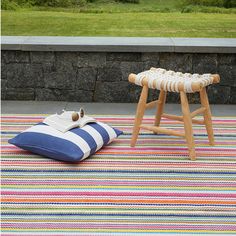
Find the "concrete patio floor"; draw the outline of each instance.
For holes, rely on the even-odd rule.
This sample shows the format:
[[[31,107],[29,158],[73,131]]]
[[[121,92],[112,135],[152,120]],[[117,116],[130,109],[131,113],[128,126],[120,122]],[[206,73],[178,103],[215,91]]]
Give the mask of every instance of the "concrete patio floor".
[[[99,114],[104,115],[102,114],[115,115],[134,115],[135,113],[137,104],[131,103],[133,104],[127,103],[73,103],[69,102],[37,101],[1,101],[1,113],[4,114],[51,114],[59,112],[63,109],[70,110],[77,110],[81,107],[83,107],[87,114]],[[236,105],[211,105],[212,115],[215,116],[236,116]],[[166,104],[165,111],[166,113],[177,114],[181,114],[181,108],[179,104]],[[151,115],[155,113],[155,109],[151,109],[146,111],[145,115]],[[201,105],[195,104],[191,105],[191,110],[199,107]]]

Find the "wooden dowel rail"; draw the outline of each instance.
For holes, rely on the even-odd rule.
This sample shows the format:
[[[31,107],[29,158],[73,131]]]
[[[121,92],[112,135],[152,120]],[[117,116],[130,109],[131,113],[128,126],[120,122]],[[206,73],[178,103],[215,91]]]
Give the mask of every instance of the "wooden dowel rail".
[[[183,116],[179,116],[170,114],[163,113],[162,116],[163,117],[169,119],[177,120],[178,121],[183,122]],[[204,121],[202,120],[192,119],[192,123],[197,124],[203,125],[204,123]]]
[[[175,115],[164,113],[163,112],[162,117],[169,119],[171,119],[179,121],[183,121],[183,117],[181,116]]]
[[[192,118],[199,114],[201,114],[205,112],[206,108],[204,107],[202,107],[192,112],[191,115]]]
[[[157,101],[153,101],[146,104],[146,109],[151,109],[155,107],[156,107],[156,106],[159,102],[159,100],[155,100]]]
[[[142,125],[139,127],[150,131],[152,131],[158,133],[164,133],[162,134],[172,135],[176,136],[185,137],[185,134],[183,133],[168,129],[154,126],[150,126]]]
[[[195,124],[204,125],[204,123],[205,125],[204,120],[202,120],[192,119],[192,123]]]

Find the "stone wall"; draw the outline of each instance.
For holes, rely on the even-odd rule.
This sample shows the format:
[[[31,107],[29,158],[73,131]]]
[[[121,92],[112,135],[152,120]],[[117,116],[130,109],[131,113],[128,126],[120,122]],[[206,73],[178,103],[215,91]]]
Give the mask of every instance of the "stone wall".
[[[218,73],[222,76],[220,84],[209,86],[208,91],[209,99],[211,103],[226,104],[236,104],[236,54],[212,53],[187,53],[165,52],[157,52],[153,53],[147,52],[73,52],[48,51],[2,50],[2,100],[24,100],[55,101],[86,102],[137,102],[140,94],[140,87],[130,84],[127,80],[129,73],[137,73],[152,67],[160,67],[173,70],[192,73]],[[179,93],[169,93],[167,100],[173,103],[179,102]],[[198,103],[198,93],[189,95],[190,103]],[[149,101],[158,97],[158,91],[150,89]]]

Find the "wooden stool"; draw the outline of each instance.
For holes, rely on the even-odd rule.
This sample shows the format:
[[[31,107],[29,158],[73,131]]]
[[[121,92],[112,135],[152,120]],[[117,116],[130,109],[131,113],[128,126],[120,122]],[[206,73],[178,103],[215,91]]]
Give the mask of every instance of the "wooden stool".
[[[142,72],[138,74],[129,74],[129,81],[143,87],[137,108],[135,120],[131,142],[131,146],[134,147],[136,143],[140,129],[141,128],[158,133],[185,137],[187,142],[189,152],[189,156],[192,161],[196,159],[194,138],[193,134],[192,123],[201,124],[205,124],[210,145],[214,145],[214,137],[212,125],[211,114],[208,98],[206,91],[206,86],[215,83],[219,83],[220,79],[220,75],[205,74],[201,75],[197,74],[184,74],[180,72],[169,71],[158,68],[151,68],[150,70]],[[179,116],[163,113],[166,99],[166,95],[168,91],[171,92],[180,92],[181,104],[183,116]],[[172,119],[184,122],[184,126],[185,132],[183,133],[160,127],[161,117]],[[195,92],[200,92],[201,108],[198,109],[190,113],[189,105],[186,93],[193,93]],[[146,109],[155,107],[156,106],[158,107],[156,112],[154,126],[142,125],[142,120]],[[159,99],[153,102],[147,103],[148,92],[149,88],[160,90]],[[193,118],[199,114],[203,114],[204,120],[198,120]]]

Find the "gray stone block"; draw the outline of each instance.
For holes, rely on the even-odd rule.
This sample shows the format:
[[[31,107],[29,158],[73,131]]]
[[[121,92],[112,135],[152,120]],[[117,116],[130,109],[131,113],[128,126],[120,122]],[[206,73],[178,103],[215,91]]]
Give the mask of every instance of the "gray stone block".
[[[191,93],[187,94],[188,100],[190,104],[200,104],[200,97],[199,92],[195,92],[197,93]]]
[[[130,87],[128,82],[123,82],[119,81],[121,82],[112,82],[114,83],[108,82],[97,82],[95,91],[94,100],[96,102],[130,102]]]
[[[149,88],[148,97],[147,101],[150,102],[157,100],[158,100],[160,91],[156,89],[150,89]],[[155,108],[154,109],[155,111]]]
[[[95,89],[95,86],[97,74],[97,69],[91,68],[92,67],[88,68],[79,68],[77,72],[76,86],[76,90],[80,89],[83,90],[89,90],[91,91]]]
[[[179,54],[169,53],[160,53],[160,67],[166,69],[166,70],[170,70],[177,71],[185,73],[191,73],[192,71],[192,54],[185,54],[177,53]]]
[[[47,89],[43,88],[41,89],[37,88],[39,89],[36,89],[36,100],[43,101],[59,101],[78,102],[91,102],[92,100],[93,93],[90,91],[76,90],[78,91],[72,90],[54,89]]]
[[[27,64],[13,63],[9,64],[7,64],[6,67],[7,73],[6,71],[7,83],[7,87],[10,88],[34,88],[37,83],[37,81],[41,79],[42,77],[42,67],[39,65]]]
[[[197,73],[202,74],[207,73],[211,73],[213,74],[217,72],[217,54],[193,54],[193,73]]]
[[[5,79],[1,79],[1,99],[4,100],[5,100],[6,93],[6,89],[7,81]]]
[[[141,53],[122,53],[116,52],[118,53],[113,52],[115,53],[107,53],[106,56],[106,60],[109,61],[141,61]]]
[[[230,100],[230,104],[236,104],[236,87],[232,87],[231,89]],[[235,113],[236,115],[236,110]]]
[[[121,68],[119,66],[113,65],[115,66],[106,66],[98,69],[98,73],[97,78],[98,81],[109,81],[114,82],[122,80],[122,75]]]
[[[129,102],[139,103],[138,102],[141,94],[142,88],[143,87],[133,84],[129,83],[129,90],[126,92],[129,93],[129,97],[130,101]]]
[[[144,66],[143,62],[121,62],[120,67],[121,65],[122,79],[122,80],[127,81],[128,79],[128,77],[130,73],[134,73],[136,74],[142,72],[144,70]]]
[[[59,72],[61,73],[55,72],[49,73],[45,73],[43,79],[38,82],[37,87],[41,87],[58,89],[62,89],[67,90],[71,89],[71,90],[75,89],[76,81],[76,72],[72,72],[68,71],[70,72]]]
[[[236,65],[236,54],[218,54],[218,65]]]
[[[130,102],[138,103],[141,93],[142,89],[142,87],[134,84],[129,84],[130,89],[129,87]],[[148,97],[147,101],[150,102],[158,99],[159,95],[159,93],[160,91],[156,89],[149,89],[148,93]]]
[[[159,68],[160,66],[160,54],[158,53],[143,53],[142,56],[142,61],[144,61],[144,70],[148,70],[152,67]]]
[[[30,52],[30,55],[31,63],[43,63],[41,64],[48,63],[53,63],[55,60],[54,53],[52,52]]]
[[[35,100],[42,101],[65,101],[65,94],[69,93],[68,92],[67,90],[51,89],[45,88],[36,88],[35,93]]]
[[[3,62],[8,63],[29,63],[30,61],[29,52],[21,51],[2,51],[2,58]]]
[[[65,101],[72,102],[93,102],[93,95],[94,95],[93,91],[83,90],[76,90],[76,91],[68,93],[67,98],[67,100]]]
[[[149,102],[153,101],[158,100],[160,91],[156,89],[149,89],[148,99],[148,103]]]
[[[55,67],[55,63],[51,63],[47,62],[45,63],[43,63],[42,66],[43,73],[47,73],[56,72],[57,70],[56,65]],[[60,73],[59,71],[58,73]]]
[[[8,100],[35,100],[35,92],[33,88],[7,88],[5,94],[5,99]]]
[[[150,70],[152,67],[156,68],[160,68],[161,66],[160,67],[160,62],[158,61],[145,61],[144,64],[144,68],[142,69],[146,70]]]
[[[221,78],[220,83],[220,85],[236,86],[236,65],[233,65],[235,66],[228,64],[230,65],[219,65],[218,68],[218,72]]]
[[[142,61],[158,61],[159,63],[160,58],[160,54],[158,53],[142,53]]]
[[[97,68],[102,67],[106,64],[106,53],[93,53],[90,52],[86,53],[79,53],[78,55],[78,59],[77,66],[80,67],[93,67]]]
[[[1,63],[1,79],[4,80],[5,79],[6,81],[7,77],[7,64],[5,64],[2,60]]]
[[[76,52],[55,52],[55,66],[56,70],[61,72],[62,71],[70,72],[73,71],[75,72],[77,68],[78,58],[78,53]]]
[[[180,103],[180,94],[178,93],[172,92],[167,94],[166,102],[169,103]]]
[[[230,102],[230,98],[231,88],[227,86],[220,86],[218,83],[217,85],[213,85],[209,86],[207,92],[210,104],[226,104]]]

